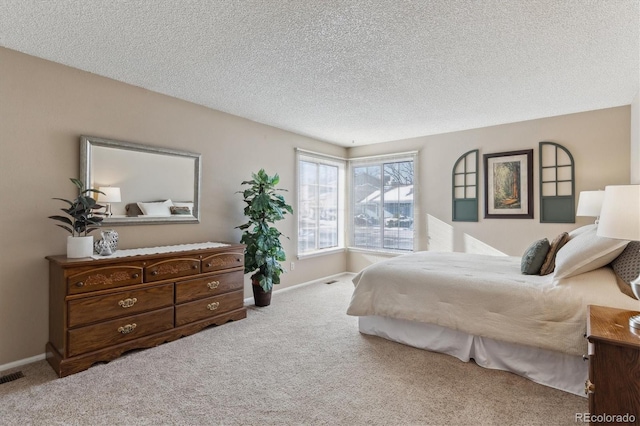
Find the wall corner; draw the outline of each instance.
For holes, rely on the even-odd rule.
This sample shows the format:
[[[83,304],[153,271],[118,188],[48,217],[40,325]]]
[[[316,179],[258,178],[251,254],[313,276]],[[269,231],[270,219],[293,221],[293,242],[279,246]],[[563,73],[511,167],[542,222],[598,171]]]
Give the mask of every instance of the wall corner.
[[[640,90],[635,97],[631,104],[631,118],[630,141],[630,183],[636,184],[640,184]]]

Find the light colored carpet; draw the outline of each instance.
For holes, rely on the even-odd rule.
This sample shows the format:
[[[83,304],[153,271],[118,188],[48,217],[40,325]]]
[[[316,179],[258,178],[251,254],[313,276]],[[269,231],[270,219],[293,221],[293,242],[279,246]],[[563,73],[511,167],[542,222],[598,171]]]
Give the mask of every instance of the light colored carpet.
[[[211,424],[242,425],[446,425],[575,425],[575,414],[587,411],[587,399],[539,385],[508,372],[484,369],[472,363],[464,363],[453,357],[417,349],[358,333],[356,319],[345,314],[352,290],[351,275],[346,275],[334,284],[315,283],[274,293],[271,306],[264,308],[249,307],[247,319],[207,329],[197,334],[150,349],[132,352],[107,364],[100,364],[77,374],[59,380],[44,360],[18,369],[27,377],[0,385],[0,423],[4,425],[162,425],[207,425]]]

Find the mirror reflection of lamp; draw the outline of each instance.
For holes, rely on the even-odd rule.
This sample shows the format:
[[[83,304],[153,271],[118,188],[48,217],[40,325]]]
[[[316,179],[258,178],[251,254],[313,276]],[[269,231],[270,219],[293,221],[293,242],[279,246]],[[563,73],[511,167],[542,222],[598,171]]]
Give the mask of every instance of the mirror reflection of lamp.
[[[598,224],[603,202],[605,190],[597,190],[595,191],[581,191],[579,195],[578,208],[577,206],[576,216],[592,217],[596,217],[595,223]]]
[[[605,194],[601,212],[600,219],[597,230],[597,235],[603,237],[635,241],[640,241],[640,185],[614,185],[605,187]],[[636,297],[640,300],[640,275],[630,282],[632,290]],[[640,314],[629,318],[629,325],[636,329],[640,329]]]
[[[105,214],[107,217],[112,216],[111,203],[121,202],[121,193],[119,187],[113,187],[110,186],[106,187],[99,187],[99,191],[104,192],[98,195],[97,202],[105,204]]]

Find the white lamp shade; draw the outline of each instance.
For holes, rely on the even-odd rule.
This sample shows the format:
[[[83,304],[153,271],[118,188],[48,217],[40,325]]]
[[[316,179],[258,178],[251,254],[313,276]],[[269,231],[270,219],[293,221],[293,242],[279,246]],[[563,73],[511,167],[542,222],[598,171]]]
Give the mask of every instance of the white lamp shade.
[[[600,216],[597,235],[604,237],[628,240],[640,240],[640,185],[616,185],[614,186],[606,186],[604,199]]]
[[[595,191],[581,191],[579,195],[579,200],[577,209],[576,216],[583,216],[596,217],[600,216],[605,191],[601,190]]]
[[[103,192],[105,194],[99,193],[97,202],[105,202],[109,203],[116,202],[121,202],[121,193],[119,187],[98,187],[99,191]]]

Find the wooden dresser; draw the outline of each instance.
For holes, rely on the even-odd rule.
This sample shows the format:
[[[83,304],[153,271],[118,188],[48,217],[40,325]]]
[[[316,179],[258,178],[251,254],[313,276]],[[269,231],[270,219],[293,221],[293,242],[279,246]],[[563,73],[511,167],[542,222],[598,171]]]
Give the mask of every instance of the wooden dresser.
[[[591,424],[626,424],[640,425],[640,330],[636,331],[630,329],[628,322],[630,317],[640,312],[630,311],[594,305],[589,305],[588,310],[587,335],[589,342],[589,378],[585,386],[585,391],[588,395]]]
[[[151,347],[197,332],[210,325],[220,325],[232,320],[239,320],[247,317],[244,305],[244,245],[228,244],[222,247],[105,259],[68,259],[64,256],[50,256],[49,327],[49,341],[46,346],[46,358],[58,375],[62,377],[87,369],[96,362],[113,360],[128,350]]]

